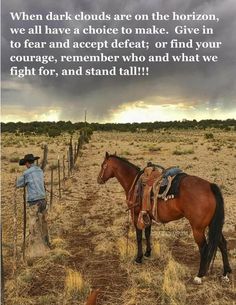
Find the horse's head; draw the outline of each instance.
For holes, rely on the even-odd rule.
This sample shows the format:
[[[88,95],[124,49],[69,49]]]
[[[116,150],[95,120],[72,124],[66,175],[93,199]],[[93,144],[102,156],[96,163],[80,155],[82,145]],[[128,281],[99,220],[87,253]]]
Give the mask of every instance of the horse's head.
[[[102,164],[101,165],[101,169],[98,176],[97,181],[99,184],[103,184],[108,180],[114,177],[114,172],[112,166],[112,158],[108,158],[110,157],[108,153],[109,152],[106,152],[104,160]]]

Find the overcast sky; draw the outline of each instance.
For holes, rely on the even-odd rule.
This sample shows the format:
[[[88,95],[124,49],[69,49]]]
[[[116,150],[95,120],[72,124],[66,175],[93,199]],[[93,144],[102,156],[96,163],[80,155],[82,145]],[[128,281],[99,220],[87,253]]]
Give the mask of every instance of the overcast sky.
[[[64,120],[79,121],[83,119],[84,110],[87,109],[89,121],[110,122],[116,122],[194,119],[218,119],[236,118],[236,17],[236,0],[207,0],[144,0],[119,0],[115,1],[105,0],[68,0],[64,1],[48,0],[40,0],[36,2],[29,0],[2,0],[2,121]],[[13,26],[10,16],[9,11],[26,11],[27,13],[44,14],[50,11],[61,13],[65,11],[73,13],[99,13],[103,11],[111,14],[124,13],[149,13],[158,11],[169,14],[173,11],[181,13],[214,13],[220,18],[220,22],[214,24],[215,33],[213,37],[198,35],[197,40],[209,40],[222,41],[223,45],[219,50],[211,51],[207,50],[199,51],[199,55],[213,53],[219,56],[219,62],[210,64],[198,63],[185,64],[175,63],[150,64],[150,75],[146,77],[66,77],[51,78],[43,77],[18,79],[9,75],[9,54],[36,54],[34,50],[10,49],[9,41],[13,38],[8,27]],[[180,24],[184,26],[184,22],[159,23],[151,20],[143,22],[130,21],[114,24],[114,21],[97,22],[91,24],[99,26],[105,25],[110,26],[139,26],[148,27],[154,24],[158,26],[165,26],[170,34],[168,40],[174,37],[173,26]],[[94,51],[65,49],[63,50],[51,50],[50,53],[58,56],[63,53],[72,55],[99,54]],[[160,54],[158,50],[152,47],[154,40],[165,40],[165,37],[151,35],[145,38],[152,45],[148,51],[137,52],[147,56],[151,54]],[[27,37],[23,35],[18,41],[26,39],[48,41],[50,37],[44,35]],[[102,50],[106,54],[129,54],[131,50]],[[87,37],[80,35],[75,39],[79,40],[92,39],[96,41],[102,38],[98,36]],[[72,25],[66,22],[51,22],[50,26],[59,27]],[[73,23],[73,26],[82,27],[91,23],[78,21]],[[96,68],[110,68],[111,64],[96,63]],[[132,35],[125,37],[110,37],[111,40],[115,38],[122,40],[126,38],[137,39]],[[196,22],[187,22],[188,26],[196,26],[200,24]],[[179,36],[178,40],[189,40],[189,36]],[[80,64],[73,63],[66,66],[68,68],[74,68]],[[45,55],[49,52],[41,49],[37,54]],[[25,26],[25,21],[14,22],[19,26]],[[213,23],[204,22],[205,26],[213,26]],[[27,27],[31,27],[34,23],[27,23]],[[54,40],[65,39],[54,36]],[[183,50],[188,54],[192,52]],[[61,68],[59,63],[56,68]],[[41,20],[40,24],[45,25]],[[168,49],[167,51],[176,52]]]

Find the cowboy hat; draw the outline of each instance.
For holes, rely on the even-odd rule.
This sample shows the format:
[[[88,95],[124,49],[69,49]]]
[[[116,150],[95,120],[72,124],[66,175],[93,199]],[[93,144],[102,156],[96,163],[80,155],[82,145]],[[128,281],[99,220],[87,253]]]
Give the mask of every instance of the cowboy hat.
[[[26,154],[23,159],[20,159],[19,164],[20,165],[25,165],[27,161],[28,162],[31,162],[39,159],[41,157],[34,157],[34,155],[32,154]]]

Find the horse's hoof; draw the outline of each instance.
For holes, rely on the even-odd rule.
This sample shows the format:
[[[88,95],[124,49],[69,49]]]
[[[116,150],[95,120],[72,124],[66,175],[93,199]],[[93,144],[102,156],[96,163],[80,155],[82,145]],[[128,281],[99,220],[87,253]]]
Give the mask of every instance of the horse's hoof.
[[[230,281],[229,277],[228,277],[226,273],[225,277],[223,274],[222,279],[222,281],[225,283],[229,283]]]
[[[146,251],[144,255],[144,258],[150,258],[151,256],[151,251]]]
[[[134,264],[141,264],[142,262],[142,257],[140,258],[141,257],[137,257],[134,262],[136,263]]]
[[[201,285],[202,283],[202,278],[201,278],[197,276],[194,278],[194,283],[198,285]]]

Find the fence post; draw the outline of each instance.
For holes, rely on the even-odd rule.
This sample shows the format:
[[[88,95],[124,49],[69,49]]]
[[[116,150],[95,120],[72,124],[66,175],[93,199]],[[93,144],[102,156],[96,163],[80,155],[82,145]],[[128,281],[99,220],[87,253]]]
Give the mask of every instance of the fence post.
[[[51,210],[53,202],[53,167],[51,167],[51,179],[50,194],[50,210]]]
[[[13,204],[14,202],[13,220],[13,224],[14,224],[13,228],[14,242],[13,259],[13,276],[15,275],[17,268],[17,208],[16,191],[16,185],[17,177],[15,180],[14,193]]]
[[[41,169],[44,171],[46,167],[47,163],[48,149],[48,147],[45,143],[44,148],[43,159],[41,165]]]
[[[70,171],[72,174],[73,165],[74,167],[73,153],[72,138],[71,136],[69,147],[69,153],[70,167]]]
[[[67,158],[68,172],[68,177],[70,177],[70,159],[69,155],[70,157],[69,150],[68,148],[67,154]]]
[[[77,146],[75,142],[74,144],[74,161],[73,161],[75,165],[77,158]]]
[[[25,175],[24,177],[24,181],[23,198],[23,209],[24,207],[23,216],[23,243],[22,247],[23,251],[23,260],[25,263],[25,254],[26,238],[26,188]]]
[[[78,158],[80,147],[80,138],[78,138],[77,147],[77,157],[75,158]]]
[[[58,183],[59,197],[61,200],[61,182],[60,167],[60,160],[58,155],[58,168],[57,166],[58,170]]]
[[[63,159],[62,164],[63,162],[62,166],[63,180],[64,183],[65,181],[65,155],[63,155]]]
[[[83,135],[81,134],[79,138],[79,148],[82,149],[83,143]]]
[[[1,236],[1,304],[4,305],[4,285],[5,287],[4,278],[4,270],[3,255],[2,246],[3,248],[2,233],[2,224],[0,224]]]

